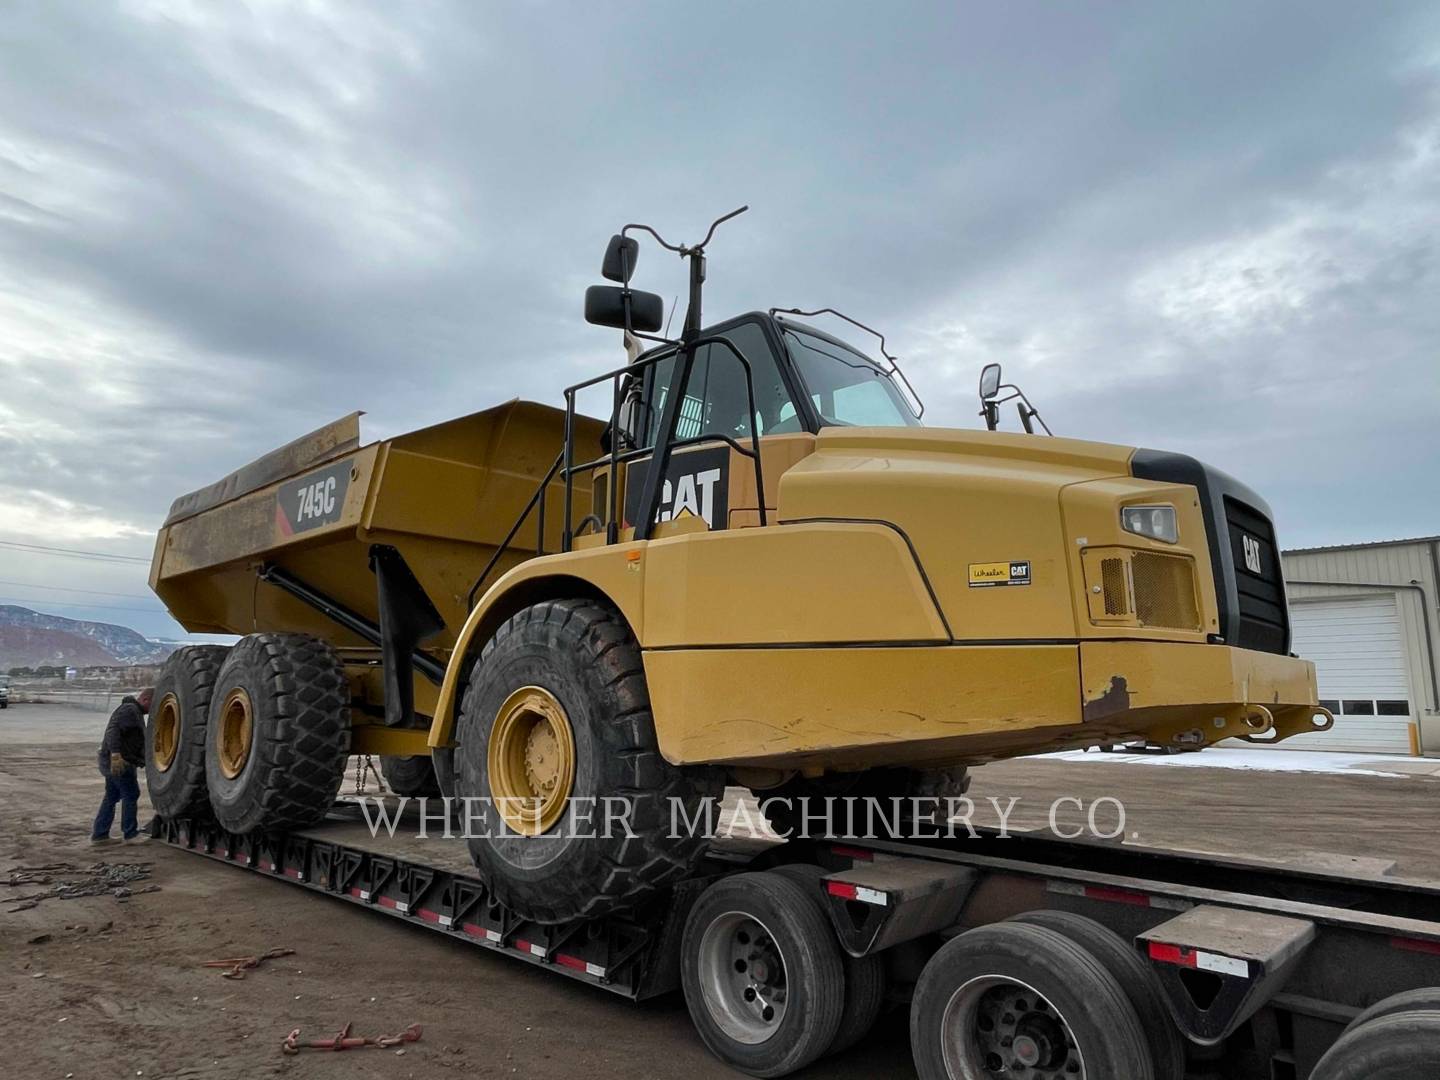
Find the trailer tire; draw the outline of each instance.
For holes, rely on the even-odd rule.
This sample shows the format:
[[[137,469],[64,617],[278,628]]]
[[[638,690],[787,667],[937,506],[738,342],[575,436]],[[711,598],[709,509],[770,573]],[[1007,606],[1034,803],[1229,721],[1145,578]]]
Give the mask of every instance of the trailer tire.
[[[547,601],[519,611],[496,631],[474,666],[459,717],[456,795],[476,799],[475,827],[468,841],[473,862],[497,898],[529,920],[546,923],[593,918],[637,904],[657,891],[690,875],[710,843],[704,830],[672,829],[671,816],[675,804],[694,816],[705,798],[715,807],[723,790],[723,774],[717,769],[672,767],[660,754],[638,644],[617,610],[587,598]],[[510,801],[510,817],[498,800],[515,798],[541,804],[527,813]],[[623,810],[628,828],[604,815]]]
[[[681,946],[681,982],[691,1019],[706,1046],[724,1062],[754,1077],[778,1077],[800,1069],[824,1055],[834,1042],[844,1010],[843,966],[830,924],[799,883],[776,873],[740,873],[714,883],[698,898],[687,918]],[[777,977],[783,982],[784,998],[770,995],[777,987]]]
[[[927,963],[916,985],[910,1016],[912,1051],[920,1080],[982,1080],[1013,1065],[1018,1072],[1042,1061],[1041,1072],[1068,1075],[1083,1054],[1085,1076],[1153,1080],[1154,1068],[1140,1019],[1117,981],[1094,955],[1067,937],[1047,927],[1006,922],[973,929],[945,943]]]
[[[395,795],[432,798],[441,796],[441,789],[436,770],[429,755],[392,756],[385,755],[381,757],[380,770],[386,784]]]
[[[197,645],[179,648],[165,660],[154,686],[151,710],[145,726],[145,765],[147,794],[156,813],[165,818],[209,813],[205,765],[206,733],[213,686],[228,650],[227,646]]]
[[[1015,917],[1012,922],[1046,927],[1062,934],[1089,952],[1104,965],[1126,994],[1138,1017],[1146,1034],[1155,1068],[1155,1080],[1184,1080],[1186,1056],[1183,1036],[1172,1018],[1157,977],[1137,952],[1127,946],[1122,938],[1095,920],[1069,912],[1037,909]]]
[[[205,757],[206,776],[211,806],[220,825],[233,834],[307,827],[320,821],[336,800],[347,761],[351,735],[348,685],[339,656],[327,642],[304,634],[265,633],[246,636],[232,648],[217,677],[212,696]]]
[[[1319,1061],[1311,1074],[1310,1080],[1415,1080],[1440,1074],[1440,1010],[1412,1010],[1381,1016],[1348,1030]]]
[[[1429,987],[1399,993],[1383,999],[1362,1012],[1346,1027],[1345,1034],[1375,1019],[1403,1012],[1418,1011],[1440,1011],[1440,987]]]
[[[884,961],[877,953],[855,958],[842,950],[841,957],[844,970],[844,1003],[839,1028],[825,1054],[829,1056],[849,1049],[868,1034],[880,1016],[885,1003],[888,981]],[[771,872],[787,877],[801,885],[824,919],[829,920],[819,885],[828,872],[814,864],[792,863],[775,866]]]

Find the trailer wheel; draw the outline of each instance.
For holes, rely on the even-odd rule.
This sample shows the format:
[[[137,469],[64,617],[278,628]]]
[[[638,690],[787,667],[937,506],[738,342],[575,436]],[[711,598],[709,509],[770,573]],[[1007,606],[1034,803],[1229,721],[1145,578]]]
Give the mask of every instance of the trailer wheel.
[[[440,797],[441,789],[431,757],[427,755],[399,756],[381,756],[380,770],[386,784],[395,795],[414,797]]]
[[[208,812],[205,765],[205,737],[212,689],[228,649],[224,646],[199,645],[179,648],[165,660],[155,684],[151,710],[145,728],[146,787],[155,812],[164,818]]]
[[[211,805],[219,825],[234,833],[302,827],[319,822],[334,802],[343,778],[350,742],[350,714],[347,682],[339,657],[327,642],[302,634],[268,633],[247,636],[232,648],[220,670],[213,690],[204,764]]]
[[[1125,993],[1136,1013],[1146,1034],[1155,1068],[1155,1080],[1184,1080],[1186,1057],[1183,1036],[1171,1016],[1156,976],[1136,951],[1126,946],[1125,941],[1098,921],[1069,912],[1038,910],[1021,914],[1010,921],[1046,927],[1062,934],[1089,952],[1104,965]]]
[[[841,956],[844,973],[844,1002],[839,1029],[825,1053],[831,1055],[850,1048],[866,1036],[879,1018],[885,1003],[887,984],[885,963],[877,953],[855,958],[842,951]],[[829,920],[818,885],[827,872],[815,864],[793,863],[774,867],[772,871],[801,885],[824,919]]]
[[[1363,1025],[1378,1018],[1403,1012],[1418,1011],[1433,1011],[1440,1012],[1440,987],[1428,987],[1396,994],[1381,1000],[1358,1015],[1346,1028],[1346,1034]]]
[[[843,1008],[843,965],[828,921],[798,883],[775,873],[742,873],[716,882],[699,897],[687,917],[681,948],[681,980],[690,1017],[706,1046],[724,1062],[752,1076],[777,1078],[817,1060],[831,1047],[840,1024]]]
[[[1347,1031],[1320,1060],[1311,1074],[1310,1080],[1418,1080],[1440,1074],[1440,1010],[1413,1010],[1380,1016]]]
[[[530,920],[548,923],[595,917],[639,902],[656,891],[689,875],[709,844],[707,831],[672,822],[672,813],[682,807],[692,822],[702,817],[702,799],[715,809],[723,790],[723,773],[714,769],[679,769],[666,762],[659,752],[638,645],[618,611],[586,598],[543,602],[514,614],[491,638],[474,667],[459,718],[456,794],[478,800],[469,846],[473,861],[496,897]]]
[[[911,1007],[911,1043],[920,1080],[989,1080],[997,1075],[1063,1077],[1067,1080],[1154,1080],[1154,1070],[1141,1021],[1117,981],[1091,953],[1060,933],[1046,927],[1006,922],[974,929],[947,942],[927,963],[918,981]]]

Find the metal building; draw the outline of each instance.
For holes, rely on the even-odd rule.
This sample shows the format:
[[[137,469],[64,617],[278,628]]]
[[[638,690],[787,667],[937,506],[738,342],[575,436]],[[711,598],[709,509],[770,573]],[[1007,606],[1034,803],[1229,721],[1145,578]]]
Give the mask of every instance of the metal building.
[[[1336,714],[1336,725],[1328,732],[1298,736],[1278,745],[1286,748],[1417,754],[1440,758],[1440,687],[1437,683],[1440,640],[1440,537],[1429,537],[1282,552],[1293,630],[1292,650],[1316,663],[1321,700]]]

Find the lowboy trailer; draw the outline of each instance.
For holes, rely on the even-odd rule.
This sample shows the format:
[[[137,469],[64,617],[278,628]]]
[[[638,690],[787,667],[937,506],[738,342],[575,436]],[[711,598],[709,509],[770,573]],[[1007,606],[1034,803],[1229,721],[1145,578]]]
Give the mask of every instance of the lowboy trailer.
[[[229,834],[208,819],[155,819],[155,836],[173,846],[347,901],[638,1001],[683,988],[696,1029],[716,1056],[751,1075],[778,1076],[860,1041],[888,1003],[908,1002],[915,1067],[921,1077],[1122,1080],[1343,1080],[1423,1080],[1440,1074],[1440,884],[1025,833],[934,840],[798,839],[759,851],[713,849],[696,874],[633,909],[596,919],[541,924],[513,912],[475,875],[461,840],[419,839],[410,816],[391,834],[373,835],[354,804],[339,803],[321,824],[295,833]]]

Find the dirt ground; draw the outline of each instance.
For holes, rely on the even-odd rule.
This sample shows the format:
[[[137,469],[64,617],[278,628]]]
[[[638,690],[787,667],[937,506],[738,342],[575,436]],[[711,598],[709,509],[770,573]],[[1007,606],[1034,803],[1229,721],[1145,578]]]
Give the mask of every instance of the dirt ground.
[[[710,1078],[736,1075],[711,1058],[694,1035],[679,995],[639,1005],[340,903],[158,845],[90,847],[85,838],[102,790],[93,757],[104,716],[63,706],[34,705],[0,711],[0,883],[21,866],[148,862],[157,891],[128,898],[51,899],[17,912],[15,899],[38,888],[0,885],[0,1015],[7,1019],[4,1074],[29,1079],[157,1077],[451,1078],[462,1077]],[[1440,775],[1427,768],[1405,777],[1263,772],[1039,759],[988,766],[977,774],[973,797],[1020,798],[1011,825],[1043,826],[1053,798],[1118,796],[1127,808],[1127,833],[1143,842],[1274,858],[1305,858],[1310,851],[1393,862],[1402,876],[1440,879]],[[911,1077],[905,1014],[891,1012],[861,1048],[806,1070],[809,1078]],[[331,1034],[348,1020],[363,1034],[392,1032],[419,1021],[424,1038],[404,1049],[281,1055],[280,1042],[296,1026],[307,1036]],[[205,960],[260,952],[278,945],[297,951],[234,982],[198,965]]]

